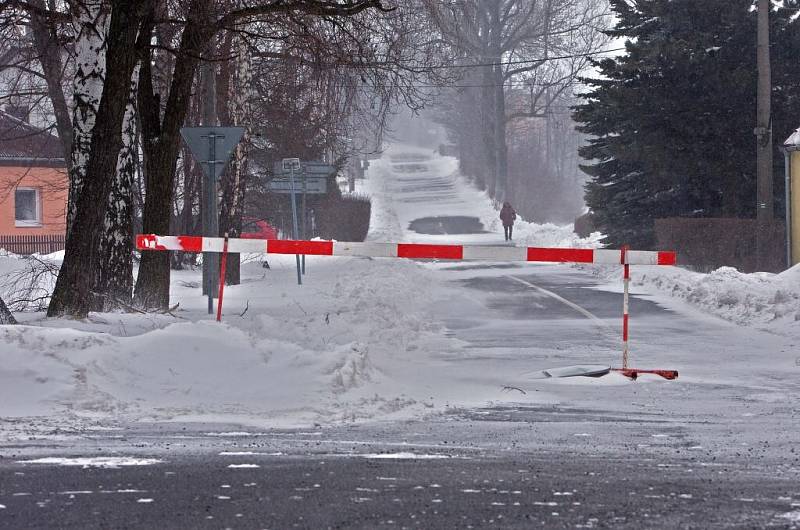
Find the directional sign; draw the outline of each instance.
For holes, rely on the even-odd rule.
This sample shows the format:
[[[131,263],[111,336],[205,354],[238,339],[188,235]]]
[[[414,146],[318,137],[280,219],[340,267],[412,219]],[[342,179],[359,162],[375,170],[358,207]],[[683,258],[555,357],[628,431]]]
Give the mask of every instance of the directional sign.
[[[303,173],[304,172],[310,175],[313,174],[329,175],[333,174],[335,170],[334,166],[320,162],[306,162],[302,164]]]
[[[327,179],[324,177],[308,177],[304,179],[298,178],[294,179],[294,192],[299,194],[304,192],[310,194],[323,194],[327,193]],[[292,182],[290,178],[286,177],[277,177],[268,182],[268,187],[271,192],[276,193],[292,193]]]
[[[311,161],[313,162],[299,162],[299,165],[292,166],[295,178],[301,178],[305,175],[312,176],[328,176],[335,173],[335,167],[327,163]],[[299,159],[284,159],[274,164],[273,172],[277,175],[287,176],[291,173],[287,161],[293,161]]]
[[[219,179],[229,160],[234,149],[240,141],[244,133],[244,127],[183,127],[180,132],[184,140],[189,147],[194,157],[201,166],[206,175],[213,177],[215,181]]]

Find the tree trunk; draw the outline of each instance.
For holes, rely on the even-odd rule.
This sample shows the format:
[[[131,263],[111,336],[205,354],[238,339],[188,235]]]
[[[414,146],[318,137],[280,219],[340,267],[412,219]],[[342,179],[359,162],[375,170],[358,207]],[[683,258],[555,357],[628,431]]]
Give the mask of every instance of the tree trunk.
[[[86,167],[79,169],[83,174],[83,182],[75,202],[72,224],[67,235],[65,256],[48,310],[48,316],[68,315],[79,318],[85,317],[92,306],[93,288],[96,284],[103,257],[100,253],[100,243],[104,229],[104,222],[113,180],[107,177],[115,173],[122,145],[121,131],[130,88],[130,81],[137,59],[135,44],[140,22],[139,15],[144,3],[136,0],[117,0],[112,3],[112,9],[106,44],[106,54],[111,59],[106,70],[102,93],[91,131],[90,149],[86,154],[89,160],[79,160]]]
[[[47,20],[35,13],[31,13],[31,26],[35,44],[48,90],[48,95],[52,103],[56,121],[56,129],[63,148],[64,158],[69,171],[71,164],[71,154],[73,137],[71,120],[63,89],[61,83],[63,75],[63,66],[61,56],[62,47],[55,29]],[[45,10],[44,0],[31,0],[31,4],[40,9]]]
[[[223,65],[219,87],[222,97],[217,101],[228,102],[219,110],[225,124],[240,125],[244,123],[249,113],[251,78],[251,70],[250,59],[246,43],[241,36],[231,34],[231,39],[223,48],[223,56],[229,56],[235,52],[235,57]],[[247,170],[247,149],[249,135],[247,131],[233,154],[233,159],[223,178],[219,225],[221,234],[228,233],[229,237],[239,237],[242,231],[242,221]],[[240,254],[230,253],[226,266],[226,284],[235,285],[240,284]]]
[[[490,27],[489,36],[490,55],[494,64],[491,70],[491,87],[493,98],[492,107],[494,114],[494,135],[492,140],[495,168],[495,181],[494,198],[501,202],[505,202],[508,176],[508,160],[506,140],[506,119],[505,104],[502,41],[502,33],[503,29],[500,11],[500,0],[493,0],[490,5],[489,20]]]
[[[486,174],[484,178],[487,185],[487,189],[491,197],[495,197],[497,181],[497,150],[495,146],[496,128],[494,108],[494,91],[491,85],[493,82],[493,73],[491,67],[483,67],[483,81],[481,90],[482,94],[480,107],[480,111],[482,116],[481,131],[486,162],[484,170]]]
[[[208,17],[202,16],[209,8],[210,0],[198,0],[188,11],[196,16],[188,20],[182,35],[177,55],[163,121],[159,120],[159,108],[156,95],[153,90],[152,72],[149,55],[143,60],[140,68],[139,105],[145,160],[145,178],[146,196],[143,212],[143,229],[145,233],[167,234],[170,227],[174,185],[180,140],[180,129],[188,113],[194,76],[199,59],[214,31],[207,23]],[[150,309],[165,309],[169,306],[170,261],[168,252],[143,252],[134,292],[134,302],[140,307]],[[152,30],[141,37],[149,42]]]
[[[104,225],[104,236],[101,242],[101,255],[105,258],[101,265],[100,280],[96,290],[103,295],[99,300],[101,304],[99,309],[107,311],[131,305],[133,282],[133,251],[134,245],[133,222],[133,188],[138,162],[138,154],[135,143],[136,129],[136,110],[135,105],[138,74],[136,67],[130,85],[129,94],[122,126],[122,148],[120,152]]]
[[[17,324],[17,322],[13,315],[5,304],[4,300],[0,296],[0,325],[10,325]]]
[[[106,71],[106,42],[108,30],[110,7],[106,1],[100,2],[73,2],[73,9],[78,11],[74,16],[76,25],[79,29],[75,44],[76,70],[73,83],[73,105],[71,161],[69,165],[69,188],[67,214],[67,237],[71,232],[77,212],[79,196],[85,180],[89,164],[92,137],[103,90]]]

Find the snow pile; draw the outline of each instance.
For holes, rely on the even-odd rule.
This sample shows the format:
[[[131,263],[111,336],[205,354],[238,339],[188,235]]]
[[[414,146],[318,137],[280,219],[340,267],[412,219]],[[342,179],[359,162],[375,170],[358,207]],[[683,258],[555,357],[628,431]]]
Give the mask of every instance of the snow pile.
[[[780,274],[758,273],[745,274],[731,267],[723,267],[706,274],[694,272],[678,267],[631,267],[631,284],[654,294],[665,294],[684,301],[706,312],[740,325],[753,325],[783,334],[800,335],[800,264]],[[597,275],[615,283],[613,290],[618,290],[620,273],[619,267],[596,267],[591,270]]]
[[[260,425],[304,425],[382,417],[390,414],[413,415],[430,409],[430,390],[417,388],[405,376],[434,355],[459,350],[461,342],[445,336],[442,327],[429,318],[426,308],[453,295],[432,279],[432,273],[410,261],[382,261],[378,268],[372,260],[343,258],[308,259],[308,273],[302,287],[295,284],[293,257],[270,257],[271,270],[265,271],[257,262],[244,266],[244,284],[226,289],[225,322],[221,324],[206,319],[205,302],[192,282],[182,281],[182,277],[196,279],[197,271],[174,272],[173,299],[182,302],[175,316],[92,314],[86,323],[44,318],[41,314],[28,316],[28,325],[0,327],[3,361],[0,365],[0,418],[45,415],[79,418],[216,420],[222,419]],[[70,323],[84,329],[69,329]]]

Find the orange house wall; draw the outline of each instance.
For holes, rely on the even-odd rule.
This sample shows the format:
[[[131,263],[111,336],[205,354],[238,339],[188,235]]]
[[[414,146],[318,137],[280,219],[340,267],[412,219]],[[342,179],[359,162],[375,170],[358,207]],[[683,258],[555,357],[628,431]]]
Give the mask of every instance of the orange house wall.
[[[25,167],[0,167],[0,236],[7,235],[49,235],[54,234],[63,235],[66,231],[66,211],[68,192],[68,181],[65,168]],[[18,187],[39,189],[41,212],[41,226],[25,227],[15,226],[14,190]]]

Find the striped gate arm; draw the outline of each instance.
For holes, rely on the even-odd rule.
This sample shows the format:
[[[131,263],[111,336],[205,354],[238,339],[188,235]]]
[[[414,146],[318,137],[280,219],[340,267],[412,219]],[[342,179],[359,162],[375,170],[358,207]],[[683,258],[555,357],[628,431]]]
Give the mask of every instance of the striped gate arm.
[[[675,265],[677,255],[672,251],[642,251],[601,249],[547,248],[468,245],[449,245],[406,243],[396,243],[287,240],[269,240],[229,238],[228,251],[232,253],[252,253],[285,254],[425,259],[504,261],[618,264],[625,262],[637,265]],[[195,236],[163,236],[151,234],[141,234],[136,236],[136,245],[138,250],[200,252],[223,252],[224,238]]]

